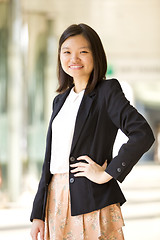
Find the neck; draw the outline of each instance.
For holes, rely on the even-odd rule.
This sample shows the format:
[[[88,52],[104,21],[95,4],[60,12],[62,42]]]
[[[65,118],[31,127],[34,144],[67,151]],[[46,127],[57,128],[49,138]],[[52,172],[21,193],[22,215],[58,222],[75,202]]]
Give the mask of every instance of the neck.
[[[85,89],[87,85],[88,82],[83,81],[85,82],[81,81],[74,81],[75,87],[74,85],[74,90],[77,94],[78,93]]]

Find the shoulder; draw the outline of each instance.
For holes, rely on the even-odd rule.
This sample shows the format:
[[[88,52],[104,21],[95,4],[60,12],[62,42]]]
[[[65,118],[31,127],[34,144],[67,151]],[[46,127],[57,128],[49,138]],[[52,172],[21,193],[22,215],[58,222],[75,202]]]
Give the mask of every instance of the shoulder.
[[[122,90],[121,86],[118,80],[114,78],[111,79],[103,80],[101,80],[98,84],[97,89],[98,93],[99,91],[103,93],[104,91],[105,95],[107,92],[108,94],[114,92],[115,90],[119,91],[123,91]]]
[[[63,98],[66,98],[69,94],[72,88],[71,86],[70,88],[69,88],[63,92],[62,93],[58,93],[53,100],[53,102],[58,102],[59,100],[63,100]]]
[[[54,98],[52,104],[52,111],[54,108],[54,106],[57,102],[58,104],[59,99],[60,99],[62,94],[57,94]]]
[[[71,86],[70,88],[68,88],[65,92],[61,93],[60,93],[53,99],[52,108],[53,109],[55,104],[59,102],[60,100],[60,102],[63,101],[61,102],[65,101],[65,100],[69,94],[72,88]]]

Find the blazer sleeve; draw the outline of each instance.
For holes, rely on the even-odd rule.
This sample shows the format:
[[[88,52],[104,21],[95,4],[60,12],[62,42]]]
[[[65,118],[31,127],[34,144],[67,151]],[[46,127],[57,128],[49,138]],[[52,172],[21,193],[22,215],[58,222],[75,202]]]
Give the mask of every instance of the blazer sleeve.
[[[122,182],[138,161],[145,152],[149,150],[154,141],[153,133],[149,125],[143,116],[132,106],[131,106],[129,102],[125,97],[119,82],[115,79],[108,81],[110,82],[108,85],[107,90],[109,94],[106,95],[106,102],[109,116],[112,121],[117,127],[121,129],[124,134],[129,138],[128,142],[122,145],[119,151],[117,156],[112,159],[110,163],[107,167],[105,171],[109,174],[114,178],[120,182]]]
[[[40,181],[38,187],[38,189],[33,202],[32,213],[31,211],[30,221],[33,221],[33,219],[40,219],[44,221],[45,221],[45,211],[47,198],[48,184],[50,177],[51,179],[51,174],[49,170],[49,166],[51,150],[51,131],[52,115],[51,117],[48,129],[46,143],[46,148],[44,161],[43,165],[42,170]],[[56,96],[53,101],[52,108],[52,114],[54,111],[54,104],[56,100]]]
[[[39,219],[44,221],[45,219],[45,214],[46,198],[47,197],[46,194],[45,184],[44,167],[45,167],[43,163],[43,168],[41,177],[38,188],[36,195],[34,199],[32,210],[30,218],[31,223],[33,220],[34,219]]]

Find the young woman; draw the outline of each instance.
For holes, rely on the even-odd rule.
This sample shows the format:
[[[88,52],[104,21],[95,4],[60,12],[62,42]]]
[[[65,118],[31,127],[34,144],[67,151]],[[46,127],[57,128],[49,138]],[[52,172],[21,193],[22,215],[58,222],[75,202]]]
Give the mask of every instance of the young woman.
[[[42,239],[49,239],[53,240],[70,239],[74,240],[87,239],[91,240],[104,239],[109,240],[113,239],[120,240],[124,239],[122,229],[124,224],[121,212],[120,207],[126,200],[117,182],[122,182],[143,154],[150,148],[154,141],[154,136],[147,122],[127,100],[123,93],[119,82],[115,79],[106,80],[107,63],[105,53],[100,39],[96,32],[90,27],[84,24],[69,26],[63,33],[59,41],[58,62],[58,72],[59,86],[57,91],[60,93],[53,101],[53,110],[50,122],[47,136],[46,151],[41,178],[36,196],[33,204],[33,208],[31,216],[32,225],[31,234],[33,240],[37,240],[39,232]],[[128,142],[121,147],[117,156],[112,158],[113,145],[119,128],[129,137]]]

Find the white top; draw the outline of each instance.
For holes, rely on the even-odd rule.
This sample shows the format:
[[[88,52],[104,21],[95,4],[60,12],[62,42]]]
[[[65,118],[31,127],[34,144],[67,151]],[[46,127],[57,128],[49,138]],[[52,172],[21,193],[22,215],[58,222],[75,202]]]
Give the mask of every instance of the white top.
[[[71,147],[73,136],[76,118],[77,116],[78,110],[84,94],[84,90],[83,90],[79,93],[75,93],[73,89],[74,88],[72,88],[62,107],[57,115],[54,119],[52,125],[52,137],[51,156],[50,171],[52,174],[59,173],[64,173],[69,172],[69,158]]]

